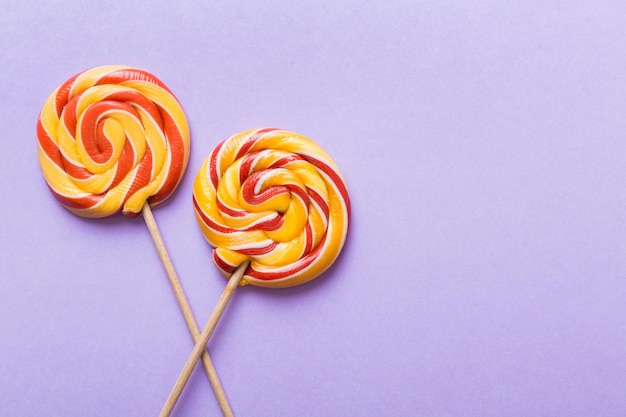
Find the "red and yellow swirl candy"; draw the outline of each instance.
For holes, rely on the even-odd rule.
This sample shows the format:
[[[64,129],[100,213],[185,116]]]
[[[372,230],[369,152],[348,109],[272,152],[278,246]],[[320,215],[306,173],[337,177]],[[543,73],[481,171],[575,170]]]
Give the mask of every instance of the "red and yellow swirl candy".
[[[214,248],[213,261],[223,274],[228,277],[242,262],[251,261],[241,282],[266,287],[288,287],[304,283],[318,276],[332,264],[339,254],[346,240],[350,216],[350,200],[344,180],[337,166],[326,152],[310,139],[289,131],[268,128],[242,132],[227,139],[218,145],[205,161],[196,178],[194,186],[193,201],[197,220],[206,239]]]
[[[188,124],[180,104],[168,88],[155,76],[143,70],[121,66],[102,66],[75,75],[54,91],[43,105],[37,125],[39,161],[45,178],[52,192],[60,203],[75,214],[86,217],[106,217],[121,212],[129,216],[137,215],[145,203],[156,204],[168,198],[173,192],[184,174],[189,156],[190,141]]]

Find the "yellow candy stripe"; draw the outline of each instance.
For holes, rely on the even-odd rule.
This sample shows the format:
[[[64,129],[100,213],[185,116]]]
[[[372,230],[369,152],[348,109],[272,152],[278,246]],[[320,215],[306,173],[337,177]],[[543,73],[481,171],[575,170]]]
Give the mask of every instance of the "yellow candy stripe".
[[[323,273],[335,260],[343,247],[349,226],[350,202],[345,182],[337,166],[326,152],[311,140],[299,134],[277,129],[267,128],[242,132],[227,139],[216,147],[203,164],[194,183],[193,201],[196,215],[201,231],[211,245],[215,247],[213,258],[216,265],[225,276],[229,276],[239,264],[247,260],[250,264],[241,283],[267,287],[288,287],[308,282]]]

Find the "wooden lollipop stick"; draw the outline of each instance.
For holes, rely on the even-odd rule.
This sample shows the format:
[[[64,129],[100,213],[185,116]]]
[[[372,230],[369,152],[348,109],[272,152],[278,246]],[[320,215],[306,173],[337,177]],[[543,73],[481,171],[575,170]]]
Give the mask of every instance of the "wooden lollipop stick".
[[[176,272],[148,203],[143,206],[142,212],[144,219],[164,268],[169,281],[192,338],[196,345],[201,334]],[[233,413],[229,404],[213,363],[206,349],[200,349],[198,356],[201,352],[202,361],[206,373],[224,417],[232,417]],[[200,345],[206,347],[206,342]]]
[[[202,352],[206,350],[206,346],[215,328],[234,292],[238,286],[249,263],[247,260],[237,268],[230,278],[216,306],[200,336],[197,341],[166,402],[158,417],[169,417],[200,356]]]

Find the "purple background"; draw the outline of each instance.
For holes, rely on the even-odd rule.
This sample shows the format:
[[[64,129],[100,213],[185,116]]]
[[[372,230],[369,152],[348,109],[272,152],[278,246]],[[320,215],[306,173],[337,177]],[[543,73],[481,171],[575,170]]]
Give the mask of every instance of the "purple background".
[[[125,64],[152,71],[174,91],[186,111],[192,131],[192,152],[187,174],[175,195],[154,212],[199,323],[203,326],[225,285],[209,258],[210,249],[196,226],[191,204],[192,179],[209,151],[223,138],[249,128],[275,125],[312,137],[332,155],[346,177],[353,204],[353,226],[341,257],[327,274],[307,285],[287,290],[238,289],[209,344],[210,351],[236,416],[626,416],[626,9],[620,1],[577,2],[427,1],[386,2],[334,1],[309,3],[266,1],[160,2],[108,2],[88,7],[77,1],[0,1],[0,97],[2,213],[0,260],[0,414],[8,416],[156,416],[193,346],[142,219],[84,220],[62,209],[47,190],[37,162],[35,124],[43,101],[58,85],[77,72],[102,64]],[[219,408],[202,369],[197,367],[173,416],[220,415]]]

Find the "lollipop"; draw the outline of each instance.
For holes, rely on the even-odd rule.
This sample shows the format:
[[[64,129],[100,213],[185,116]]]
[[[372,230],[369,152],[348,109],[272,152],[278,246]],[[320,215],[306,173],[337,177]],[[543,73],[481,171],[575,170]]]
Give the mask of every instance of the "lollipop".
[[[229,277],[227,286],[182,371],[160,415],[168,417],[236,287],[247,284],[273,288],[294,286],[310,281],[324,272],[337,259],[346,239],[350,216],[350,201],[343,178],[337,166],[324,150],[308,138],[295,133],[271,128],[247,131],[237,134],[220,143],[204,162],[195,180],[193,198],[195,213],[202,232],[213,248],[213,261],[224,276]]]
[[[185,171],[189,156],[190,141],[188,124],[180,104],[168,88],[155,76],[143,70],[121,66],[102,66],[77,74],[65,82],[51,94],[43,106],[37,125],[39,161],[46,181],[54,197],[66,208],[79,216],[96,218],[112,216],[120,212],[131,217],[142,213],[190,331],[195,342],[200,333],[149,207],[167,199],[175,190]],[[221,406],[230,412],[218,378],[210,358],[205,350],[203,354],[203,363]]]

